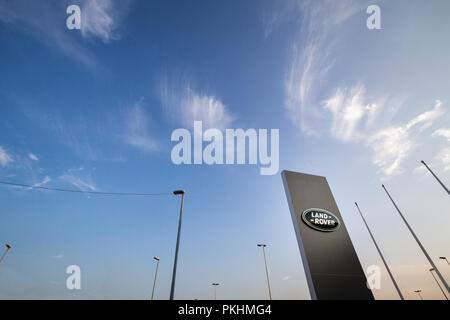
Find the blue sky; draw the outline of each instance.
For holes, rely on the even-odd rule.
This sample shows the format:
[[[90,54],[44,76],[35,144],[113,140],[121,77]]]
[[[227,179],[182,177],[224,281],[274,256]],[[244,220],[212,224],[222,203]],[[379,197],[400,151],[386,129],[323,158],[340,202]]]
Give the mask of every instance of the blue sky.
[[[280,168],[327,176],[363,266],[381,263],[353,204],[358,200],[407,298],[414,298],[413,289],[422,288],[425,298],[441,299],[424,259],[380,187],[385,182],[433,257],[450,256],[448,231],[443,227],[450,223],[448,197],[419,163],[425,159],[446,183],[450,185],[449,44],[448,2],[390,1],[132,1],[40,1],[0,1],[0,180],[44,186],[93,191],[166,192],[181,188],[187,191],[175,298],[204,299],[213,298],[212,282],[219,282],[218,297],[225,299],[267,299],[263,257],[255,243],[266,242],[273,293],[275,299],[309,299],[306,283],[280,175],[260,176],[258,165],[176,166],[171,161],[171,132],[178,127],[191,129],[194,120],[201,120],[214,128],[280,128]],[[0,298],[52,298],[73,299],[150,298],[154,267],[152,256],[162,257],[156,298],[168,299],[180,200],[174,196],[142,197],[92,196],[0,187],[0,242],[14,245],[0,269]],[[67,265],[78,264],[82,271],[82,291],[69,291],[65,287]],[[366,29],[366,7],[377,2],[381,9],[382,30]],[[75,3],[81,7],[82,30],[66,29],[66,7]],[[393,287],[385,276],[377,298],[397,298]],[[443,264],[440,269],[449,279],[450,273]]]

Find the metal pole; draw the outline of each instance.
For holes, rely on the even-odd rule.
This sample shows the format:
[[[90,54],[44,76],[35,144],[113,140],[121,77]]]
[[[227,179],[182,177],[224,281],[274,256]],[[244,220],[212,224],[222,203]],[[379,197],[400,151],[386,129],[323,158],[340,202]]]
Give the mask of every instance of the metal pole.
[[[382,186],[388,196],[406,225],[409,230],[418,244],[424,254],[428,260],[431,266],[436,272],[439,278],[446,288],[447,291],[450,292],[450,289],[447,283],[435,265],[433,261],[429,255],[412,229],[401,212],[389,193],[383,184]]]
[[[265,251],[265,247],[268,245],[262,244],[258,244],[259,247],[262,247],[263,251],[263,253],[265,265],[266,274],[268,285],[269,297],[271,301],[272,299],[272,297],[270,283],[268,270],[266,256]]]
[[[265,251],[265,247],[263,247],[263,252],[265,264],[267,280],[268,282],[268,287],[270,300],[272,300],[272,297],[270,283],[268,269],[267,264]]]
[[[365,219],[357,203],[355,201],[355,204],[366,227],[369,233],[378,252],[381,258],[390,277],[402,301],[404,298],[391,272],[385,259],[384,258],[382,253]]]
[[[1,263],[7,254],[8,252],[11,248],[12,247],[8,244],[6,244],[6,248],[7,248],[6,250],[0,259],[0,265]]]
[[[425,161],[422,160],[421,163],[424,164],[424,165],[434,177],[440,184],[449,195],[450,195],[450,191],[449,190],[444,184],[435,174],[428,166],[425,162]]]
[[[439,283],[438,279],[435,277],[433,273],[434,269],[433,268],[429,269],[429,270],[433,277],[440,289],[446,299],[447,301],[448,299],[444,291]]]
[[[174,298],[175,283],[176,277],[177,262],[178,256],[180,237],[182,220],[183,208],[185,191],[183,190],[178,190],[173,192],[175,193],[173,194],[177,195],[181,194],[182,196],[180,212],[177,238],[175,255],[174,262],[173,272],[171,288],[170,295],[170,300],[173,300]]]
[[[415,290],[417,291],[413,291],[418,294],[421,300],[423,300],[423,298],[420,293],[422,291],[420,290]]]
[[[155,273],[154,282],[152,291],[152,295],[151,300],[155,299],[154,298],[155,287],[157,278],[158,271],[160,259],[158,257],[154,257],[155,260],[157,260],[156,272]]]
[[[214,300],[217,300],[216,290],[218,285],[220,284],[218,283],[214,283],[212,284],[214,288]]]

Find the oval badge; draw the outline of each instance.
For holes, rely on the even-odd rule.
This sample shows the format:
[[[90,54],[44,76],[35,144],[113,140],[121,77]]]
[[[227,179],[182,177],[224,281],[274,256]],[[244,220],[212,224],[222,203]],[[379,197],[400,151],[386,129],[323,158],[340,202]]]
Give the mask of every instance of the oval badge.
[[[313,208],[303,211],[302,217],[303,221],[310,227],[317,230],[327,232],[331,232],[337,230],[340,226],[340,222],[338,218],[333,214],[328,211],[322,209]]]

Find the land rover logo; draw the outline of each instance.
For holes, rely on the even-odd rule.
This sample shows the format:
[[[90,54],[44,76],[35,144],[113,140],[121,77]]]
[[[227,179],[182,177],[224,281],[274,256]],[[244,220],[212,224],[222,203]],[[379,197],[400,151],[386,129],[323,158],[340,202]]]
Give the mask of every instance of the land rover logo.
[[[320,231],[329,232],[337,230],[340,226],[340,222],[338,218],[333,214],[327,211],[322,209],[313,208],[307,210],[302,213],[302,218],[305,223],[312,228]]]

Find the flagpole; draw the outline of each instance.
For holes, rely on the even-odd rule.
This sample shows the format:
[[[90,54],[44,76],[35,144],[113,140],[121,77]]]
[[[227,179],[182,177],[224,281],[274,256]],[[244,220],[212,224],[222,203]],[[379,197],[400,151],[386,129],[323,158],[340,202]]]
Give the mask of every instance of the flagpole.
[[[355,201],[355,204],[366,227],[369,233],[378,252],[393,283],[396,289],[399,296],[400,296],[401,300],[404,300],[404,298],[400,290],[400,289],[395,280],[382,253],[367,223],[357,203]]]
[[[388,196],[395,207],[397,211],[405,223],[407,227],[411,233],[421,249],[427,259],[432,267],[435,271],[439,278],[446,288],[446,289],[450,294],[450,289],[447,283],[437,268],[418,238],[414,232],[401,212],[391,196],[383,184],[382,186]]]
[[[422,160],[421,162],[429,171],[439,183],[450,196],[450,192],[449,190],[444,184],[436,175],[429,167],[425,162],[425,161]]]
[[[5,245],[7,249],[6,250],[0,259],[0,265],[1,263],[7,254],[10,249],[11,249],[11,245],[7,244]]]

